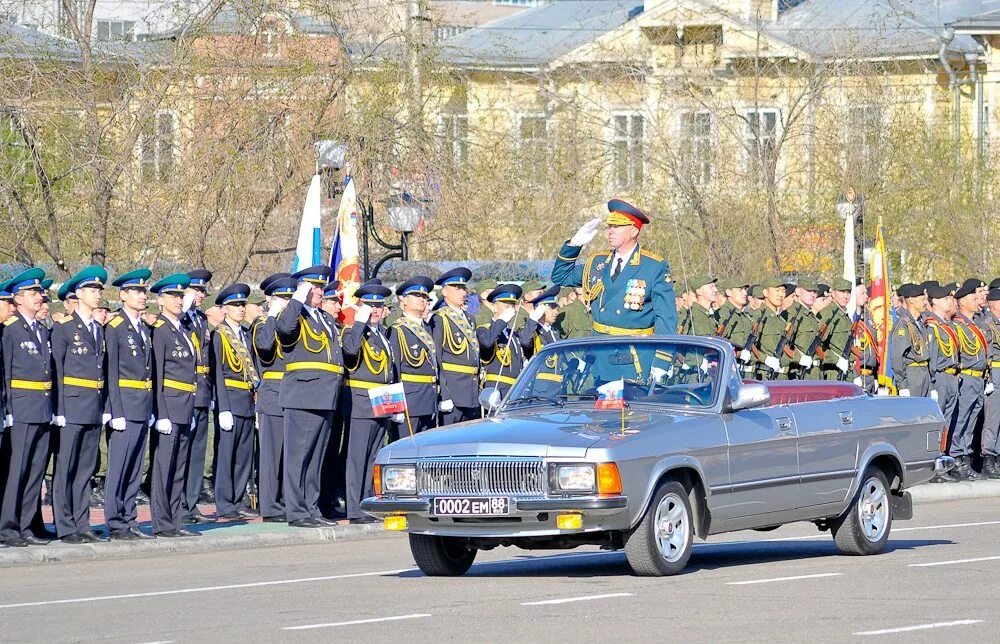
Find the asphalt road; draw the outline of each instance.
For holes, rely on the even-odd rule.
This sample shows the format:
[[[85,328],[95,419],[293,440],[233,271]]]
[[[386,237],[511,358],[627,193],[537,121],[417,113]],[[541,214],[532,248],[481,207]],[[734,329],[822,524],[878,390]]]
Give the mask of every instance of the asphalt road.
[[[5,642],[182,642],[333,641],[366,637],[380,642],[503,641],[617,642],[638,639],[655,642],[785,641],[789,642],[898,641],[998,641],[997,571],[1000,566],[1000,498],[917,505],[913,521],[895,523],[887,553],[873,557],[838,556],[830,536],[802,523],[766,533],[748,532],[727,535],[696,545],[688,573],[668,579],[631,577],[623,554],[588,549],[554,553],[504,549],[482,554],[468,575],[460,578],[426,578],[414,568],[405,537],[390,535],[332,544],[185,555],[129,561],[70,563],[0,570],[0,638]]]

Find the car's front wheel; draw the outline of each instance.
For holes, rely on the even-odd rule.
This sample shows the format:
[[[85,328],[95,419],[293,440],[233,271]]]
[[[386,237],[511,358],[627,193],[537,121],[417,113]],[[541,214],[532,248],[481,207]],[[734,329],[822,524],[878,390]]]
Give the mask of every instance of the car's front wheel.
[[[888,539],[892,522],[892,505],[888,483],[882,469],[869,467],[864,473],[861,484],[848,510],[831,524],[831,528],[836,545],[843,554],[854,555],[872,555],[882,551]]]
[[[637,576],[664,576],[678,574],[685,568],[691,555],[693,543],[693,530],[692,513],[687,491],[678,481],[665,481],[658,487],[646,512],[639,524],[626,538],[625,551],[630,566]]]
[[[467,548],[462,538],[448,537],[410,533],[409,538],[411,552],[417,565],[422,572],[429,576],[459,576],[468,571],[476,557],[476,550]]]

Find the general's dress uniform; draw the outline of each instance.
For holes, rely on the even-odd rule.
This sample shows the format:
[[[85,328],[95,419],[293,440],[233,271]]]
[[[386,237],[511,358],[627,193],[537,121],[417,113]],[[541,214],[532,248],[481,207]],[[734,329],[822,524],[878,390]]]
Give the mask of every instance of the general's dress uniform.
[[[215,492],[217,513],[220,518],[238,519],[256,516],[256,512],[252,510],[247,490],[253,468],[255,407],[254,396],[259,380],[250,347],[250,338],[245,328],[239,324],[233,326],[228,318],[214,329],[211,336],[211,374],[216,406]],[[247,284],[236,283],[221,290],[216,298],[216,304],[224,307],[245,305],[251,289]]]
[[[123,308],[107,325],[105,341],[107,350],[107,395],[111,430],[108,435],[108,468],[104,499],[105,520],[112,540],[137,540],[145,536],[138,529],[136,499],[139,492],[148,432],[153,419],[153,370],[151,330],[139,315],[133,318],[131,313]],[[147,289],[151,272],[147,269],[137,269],[118,277],[111,283],[120,289]]]
[[[564,392],[564,373],[568,365],[561,364],[556,353],[544,359],[544,363],[540,365],[534,376],[532,389],[529,394],[553,398]],[[528,349],[529,357],[534,357],[546,346],[559,341],[561,337],[558,329],[554,326],[543,323],[540,319],[529,318],[525,324],[526,332],[531,334],[531,343]],[[558,298],[560,287],[554,286],[529,301],[536,309],[553,308],[558,308]]]
[[[552,279],[554,283],[564,286],[584,288],[584,297],[591,310],[594,333],[608,335],[635,335],[670,334],[677,332],[677,313],[673,283],[670,278],[670,267],[665,259],[636,245],[632,250],[629,258],[615,261],[615,250],[593,253],[581,264],[576,263],[583,247],[567,243],[563,245],[553,266]],[[612,226],[641,226],[650,222],[645,214],[623,201],[615,199],[608,202],[609,215],[605,222]]]
[[[39,506],[42,479],[49,453],[49,437],[53,413],[51,358],[48,329],[36,321],[28,319],[18,311],[3,322],[2,349],[5,396],[10,449],[10,460],[0,518],[0,539],[9,546],[24,546],[39,542],[30,530],[31,522]],[[11,280],[9,287],[11,294],[40,289],[45,272],[38,268],[25,271]]]
[[[175,322],[161,313],[152,328],[155,431],[152,436],[152,459],[151,508],[153,533],[159,537],[181,537],[197,534],[183,529],[185,486],[185,475],[193,432],[192,419],[194,413],[199,359],[199,352],[190,334],[183,329],[179,321]],[[176,274],[163,278],[149,289],[158,295],[182,296],[190,281],[186,274]]]
[[[106,399],[105,361],[106,357],[104,330],[93,318],[84,320],[79,306],[73,314],[55,325],[50,336],[55,376],[54,382],[55,424],[60,435],[60,448],[57,454],[52,502],[54,521],[58,537],[69,544],[100,540],[90,528],[89,515],[92,476],[96,467]],[[108,273],[101,267],[91,265],[70,278],[71,289],[96,288],[103,290]]]
[[[347,370],[347,389],[341,411],[349,425],[348,454],[346,466],[346,502],[347,518],[353,522],[365,522],[369,520],[361,510],[360,504],[363,499],[374,494],[372,471],[377,453],[385,438],[391,417],[375,415],[369,390],[397,382],[392,347],[380,324],[370,324],[356,318],[355,322],[342,335],[344,359]],[[391,290],[378,284],[359,287],[355,294],[361,305],[383,307],[387,298],[392,294]]]
[[[497,318],[488,326],[478,326],[477,335],[481,350],[485,387],[495,387],[502,397],[506,396],[526,362],[525,350],[531,347],[534,335],[534,328],[522,327],[519,331],[515,330],[517,317],[524,316],[524,312],[518,309],[515,318],[509,323]],[[490,294],[488,300],[492,303],[505,303],[516,306],[522,295],[521,287],[511,284],[500,284]]]
[[[439,368],[441,405],[452,405],[450,410],[441,409],[440,424],[446,425],[478,418],[480,414],[479,392],[480,388],[480,364],[481,350],[474,318],[466,312],[444,305],[435,311],[431,319],[431,328],[437,354]],[[446,272],[436,280],[437,285],[465,288],[471,276],[471,271],[460,267]]]
[[[284,410],[284,449],[283,492],[286,517],[291,526],[314,528],[322,526],[319,504],[323,448],[329,439],[344,373],[343,356],[337,331],[324,320],[321,310],[305,304],[308,293],[300,300],[296,294],[276,317],[275,324],[285,361],[285,375],[281,381],[279,402]],[[329,266],[312,266],[293,275],[299,284],[308,283],[322,288],[327,282],[330,274]]]
[[[963,478],[974,479],[980,477],[971,468],[969,462],[973,453],[973,441],[977,419],[983,405],[985,382],[988,367],[987,344],[983,331],[968,317],[958,312],[952,322],[958,341],[960,355],[958,395],[958,402],[950,442],[952,449],[948,453],[960,460],[957,470]],[[978,280],[968,280],[956,291],[956,298],[960,299],[975,292]]]
[[[1000,420],[1000,359],[1000,319],[988,309],[982,319],[982,329],[986,336],[989,365],[989,382],[992,386],[990,392],[985,398],[985,409],[981,439],[984,462],[983,473],[990,478],[1000,478]],[[987,296],[987,302],[1000,302],[1000,288],[991,288]]]
[[[403,385],[406,399],[408,422],[395,423],[397,436],[390,437],[394,440],[408,435],[410,430],[419,433],[435,426],[438,403],[438,371],[435,344],[429,328],[423,321],[404,314],[393,323],[389,335],[389,343],[392,349],[396,372]],[[434,285],[433,279],[417,275],[397,286],[396,293],[399,298],[411,296],[428,297]]]
[[[890,362],[897,391],[907,392],[914,397],[924,397],[929,395],[931,387],[931,379],[929,366],[930,350],[927,330],[921,321],[915,319],[904,306],[899,311],[891,347]],[[896,291],[903,298],[915,297],[920,294],[919,287],[912,284],[903,284]]]
[[[198,499],[202,492],[205,481],[215,471],[214,446],[218,439],[217,434],[209,423],[209,414],[214,398],[214,382],[210,374],[211,364],[211,330],[206,315],[199,309],[193,308],[181,316],[182,326],[190,336],[198,354],[197,393],[196,391],[191,440],[188,445],[187,464],[185,474],[185,492],[182,500],[185,517],[196,517],[200,515],[197,506]],[[190,281],[189,288],[205,292],[212,277],[212,272],[204,269],[196,269],[187,273]],[[207,455],[210,443],[213,449],[213,459],[208,462]]]
[[[284,357],[277,339],[275,316],[265,316],[255,320],[251,326],[250,332],[260,383],[257,390],[256,408],[259,431],[259,457],[258,480],[260,512],[265,521],[286,521],[282,489],[284,428],[283,409],[279,400],[281,384],[285,372]],[[296,280],[286,273],[269,276],[260,285],[266,297],[288,299],[295,292]]]

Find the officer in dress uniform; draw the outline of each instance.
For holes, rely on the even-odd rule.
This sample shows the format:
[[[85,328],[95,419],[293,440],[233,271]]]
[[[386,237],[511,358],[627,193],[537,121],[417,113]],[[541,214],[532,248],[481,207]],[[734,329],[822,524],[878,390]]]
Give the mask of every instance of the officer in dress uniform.
[[[761,380],[772,380],[787,376],[789,358],[782,345],[786,344],[785,339],[789,332],[789,323],[783,309],[786,293],[786,282],[779,278],[767,278],[762,285],[763,305],[761,309],[762,320],[757,341],[757,352],[754,357],[756,362],[755,366],[757,378]]]
[[[101,429],[111,417],[103,418],[105,407],[105,346],[104,331],[92,316],[100,303],[108,273],[101,266],[89,266],[72,277],[68,282],[77,295],[78,305],[74,313],[55,326],[51,335],[52,356],[55,372],[53,397],[55,405],[54,424],[61,437],[54,478],[53,513],[57,534],[62,542],[72,544],[102,541],[90,528],[89,515],[92,476],[97,462]]]
[[[850,353],[854,343],[853,322],[846,311],[853,286],[851,282],[841,277],[833,281],[830,291],[831,304],[825,309],[826,315],[825,320],[828,325],[827,335],[823,345],[825,353],[821,367],[823,380],[840,380],[846,378],[850,367]]]
[[[42,304],[42,281],[46,278],[43,270],[33,267],[10,280],[8,288],[13,295],[16,312],[4,321],[2,348],[6,423],[10,444],[10,459],[0,517],[0,540],[10,547],[47,544],[47,540],[36,537],[31,530],[31,523],[39,507],[42,480],[49,454],[49,437],[53,416],[51,359],[48,330],[34,319]]]
[[[919,318],[926,308],[926,294],[918,285],[907,283],[902,285],[896,290],[904,305],[898,310],[895,335],[891,344],[890,362],[894,378],[894,384],[900,396],[924,397],[929,395],[931,387],[931,376],[929,366],[929,354],[928,333],[926,328]]]
[[[422,432],[435,426],[438,401],[438,372],[435,345],[429,328],[423,320],[429,301],[429,295],[434,286],[434,281],[424,276],[415,276],[399,285],[395,291],[403,314],[393,324],[389,334],[389,341],[393,354],[396,372],[404,386],[408,416],[393,424],[394,435],[389,440],[396,440],[410,434]]]
[[[955,294],[958,304],[958,311],[953,320],[953,327],[957,336],[960,354],[958,401],[950,443],[955,449],[948,454],[955,456],[957,461],[956,473],[959,480],[976,480],[982,477],[971,467],[976,422],[983,405],[985,378],[988,374],[987,343],[983,332],[972,319],[979,309],[977,291],[983,284],[980,279],[970,278],[965,281]]]
[[[257,391],[256,408],[259,431],[259,453],[258,482],[260,501],[259,507],[264,522],[286,522],[282,491],[283,431],[283,410],[279,401],[281,384],[284,374],[284,357],[277,340],[275,315],[268,315],[255,320],[251,327],[250,332],[257,372],[261,379]],[[260,285],[267,299],[268,307],[284,308],[297,286],[296,280],[288,273],[278,273],[267,277]]]
[[[343,305],[343,295],[340,289],[341,285],[340,280],[333,280],[324,287],[322,309],[338,324],[340,324],[339,320]]]
[[[105,520],[112,540],[132,541],[153,538],[139,530],[137,519],[137,504],[149,428],[154,422],[152,385],[153,371],[151,330],[141,318],[147,303],[147,289],[151,271],[143,268],[123,274],[111,283],[118,288],[122,307],[118,315],[110,320],[106,329],[107,363],[107,395],[110,414],[108,442],[108,469],[104,499]]]
[[[558,297],[561,289],[556,284],[530,300],[533,308],[525,325],[526,332],[531,333],[531,343],[528,349],[528,355],[533,356],[542,350],[542,348],[561,339],[559,332],[555,325],[559,312]],[[559,365],[558,356],[552,354],[539,368],[534,377],[534,384],[530,394],[553,398],[563,391],[563,365]]]
[[[441,287],[442,300],[431,318],[432,336],[435,344],[440,374],[440,401],[438,406],[441,426],[478,418],[481,412],[478,399],[481,349],[474,318],[464,310],[468,294],[467,285],[472,275],[470,269],[459,267],[442,274],[435,282]]]
[[[285,362],[285,375],[282,379],[279,401],[284,410],[284,449],[283,490],[286,518],[292,527],[318,528],[331,523],[323,518],[319,506],[323,451],[330,437],[344,373],[344,362],[338,333],[321,311],[323,291],[331,272],[329,266],[317,265],[294,273],[298,286],[287,304],[273,299],[268,312],[269,317],[276,317],[275,326]]]
[[[253,470],[255,406],[254,397],[258,382],[257,371],[251,353],[249,336],[243,322],[246,312],[246,302],[251,290],[248,284],[237,283],[220,290],[215,304],[224,308],[225,320],[213,330],[211,338],[211,372],[216,401],[216,421],[217,433],[215,491],[217,514],[221,519],[242,519],[260,516],[251,508],[247,488]]]
[[[530,327],[524,326],[517,332],[517,318],[524,316],[523,312],[519,315],[519,305],[522,295],[521,287],[513,284],[500,284],[492,291],[488,299],[494,308],[494,319],[489,326],[481,326],[476,330],[482,353],[485,386],[496,388],[502,397],[506,395],[520,373],[526,361],[525,351],[531,348],[534,335],[534,324]]]
[[[929,359],[929,366],[931,373],[931,397],[937,401],[945,418],[945,425],[950,435],[953,429],[957,410],[959,385],[958,380],[959,362],[960,358],[958,336],[950,323],[955,311],[954,295],[957,284],[927,285],[926,291],[930,304],[930,310],[925,313],[922,319],[928,329]],[[950,480],[958,480],[952,471],[945,476]],[[936,481],[945,480],[936,477]],[[949,435],[947,445],[951,442]]]
[[[555,283],[564,286],[584,286],[586,302],[592,309],[594,333],[612,335],[650,335],[654,333],[675,333],[677,329],[677,310],[669,265],[663,258],[642,248],[638,241],[642,226],[649,223],[648,217],[637,208],[621,200],[614,199],[608,202],[607,235],[610,250],[592,254],[581,266],[576,263],[583,247],[595,237],[601,222],[597,218],[584,225],[562,248],[554,264],[552,278]]]
[[[153,325],[152,336],[154,384],[154,432],[152,436],[152,471],[151,496],[153,533],[158,537],[167,538],[198,536],[198,533],[184,529],[185,474],[194,430],[193,423],[200,353],[192,335],[183,328],[181,321],[184,303],[183,299],[190,280],[187,274],[177,273],[163,278],[149,289],[157,295],[160,314]]]
[[[996,390],[996,385],[1000,383],[1000,288],[993,287],[989,290],[987,296],[987,309],[981,320],[980,325],[986,335],[989,361],[989,378],[985,388],[985,410],[981,440],[984,465],[982,474],[992,479],[1000,478],[1000,394]]]
[[[351,523],[367,523],[375,521],[359,509],[361,500],[374,494],[371,473],[378,450],[382,446],[391,418],[375,414],[369,393],[371,389],[397,382],[392,346],[381,327],[381,321],[387,311],[386,299],[392,294],[391,290],[379,284],[369,284],[360,286],[355,295],[360,303],[353,324],[345,330],[342,337],[345,365],[348,371],[346,392],[342,412],[349,425],[348,455],[346,467],[347,516]]]
[[[210,479],[214,477],[215,467],[214,449],[218,439],[214,427],[210,429],[209,412],[214,398],[213,381],[210,375],[211,326],[205,313],[200,309],[206,297],[208,285],[213,273],[204,269],[196,269],[187,273],[190,281],[185,300],[186,309],[181,318],[182,326],[191,337],[198,354],[198,372],[193,431],[189,447],[187,466],[185,473],[185,492],[182,500],[186,523],[202,523],[208,521],[197,507],[197,503],[205,488],[210,492],[205,497],[214,497],[214,489]],[[213,457],[211,461],[206,458],[211,443]]]
[[[6,422],[7,415],[6,410],[6,396],[0,392],[0,507],[1,509],[4,496],[4,489],[7,477],[10,458],[9,428]],[[13,296],[9,290],[9,280],[0,282],[0,337],[1,339],[4,327],[2,323],[11,315],[14,309]],[[0,382],[3,378],[3,368],[2,351],[0,351]]]
[[[347,445],[349,438],[348,428],[342,413],[335,414],[330,435],[325,444],[322,465],[320,497],[319,507],[323,517],[329,519],[335,519],[345,516],[340,507],[345,498],[346,481],[345,476],[347,457]],[[343,293],[340,280],[332,280],[324,286],[323,294],[322,315],[328,326],[336,331],[341,338],[344,328],[340,318],[343,307]],[[339,398],[340,404],[343,405],[347,395],[342,391]]]

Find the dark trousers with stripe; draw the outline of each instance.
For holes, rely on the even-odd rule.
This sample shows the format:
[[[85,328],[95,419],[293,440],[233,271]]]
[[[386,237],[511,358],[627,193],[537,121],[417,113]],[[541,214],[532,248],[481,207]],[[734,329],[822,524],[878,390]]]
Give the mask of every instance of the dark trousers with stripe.
[[[218,446],[216,451],[217,465],[215,477],[215,490],[217,514],[222,515],[249,509],[249,500],[246,490],[252,472],[254,441],[254,418],[233,415],[233,430],[227,431],[219,429],[216,434],[218,438]]]
[[[318,506],[319,502],[323,453],[330,434],[334,412],[325,410],[284,409],[284,451],[283,490],[286,517],[289,522],[309,518],[318,518],[321,514]]]
[[[184,473],[184,493],[182,501],[184,514],[190,514],[197,508],[197,502],[203,486],[203,471],[205,466],[209,431],[209,419],[208,408],[196,407],[194,411],[194,424],[192,428],[186,456],[187,462]]]
[[[126,429],[122,431],[108,430],[108,469],[105,490],[104,511],[107,526],[110,532],[122,531],[138,527],[136,499],[139,491],[149,429],[146,421],[126,421]]]
[[[0,540],[31,536],[30,526],[40,503],[41,485],[49,455],[50,424],[31,424],[15,422],[7,431],[10,448],[10,459],[2,505],[0,512]]]
[[[346,492],[347,518],[352,519],[362,518],[365,516],[360,507],[361,500],[374,494],[372,470],[378,450],[382,447],[388,426],[390,422],[388,418],[351,418],[346,471]]]
[[[98,459],[101,428],[101,424],[90,424],[84,425],[67,423],[64,427],[54,429],[59,435],[59,449],[56,456],[56,465],[54,474],[52,502],[54,519],[57,534],[59,538],[90,531],[89,512],[91,490],[91,479]]]
[[[261,517],[284,517],[285,512],[282,492],[283,482],[283,449],[284,437],[283,433],[284,417],[265,414],[258,414],[257,418],[259,425],[259,453],[258,482]]]
[[[983,378],[970,375],[962,374],[959,378],[957,407],[952,425],[949,444],[949,456],[971,456],[973,452],[973,443],[977,418],[982,408],[983,404],[985,382]]]
[[[163,434],[154,430],[152,434],[151,447],[153,451],[151,495],[152,517],[153,533],[183,529],[183,499],[185,492],[185,475],[192,434],[192,426],[188,424],[174,424],[170,434]]]
[[[422,416],[410,416],[410,423],[408,426],[405,418],[402,423],[391,422],[389,428],[389,441],[393,442],[410,436],[410,427],[415,435],[434,427],[436,419],[434,415],[424,415]]]

